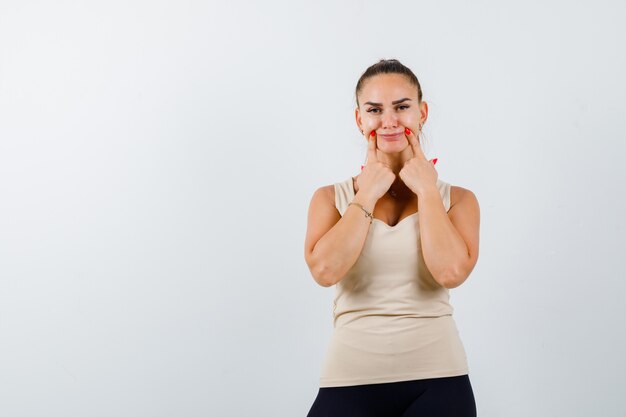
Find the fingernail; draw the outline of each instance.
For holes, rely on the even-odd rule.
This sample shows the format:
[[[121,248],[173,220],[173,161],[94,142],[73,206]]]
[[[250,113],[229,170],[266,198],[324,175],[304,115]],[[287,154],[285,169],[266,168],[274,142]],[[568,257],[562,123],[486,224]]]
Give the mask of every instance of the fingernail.
[[[435,165],[438,159],[439,158],[434,158],[433,161],[434,166]]]
[[[372,131],[370,134],[371,137],[374,137],[375,135],[375,131]]]
[[[411,134],[411,130],[409,128],[405,128],[405,132],[408,136],[409,135]]]
[[[364,168],[364,165],[361,165],[361,170],[365,169]]]

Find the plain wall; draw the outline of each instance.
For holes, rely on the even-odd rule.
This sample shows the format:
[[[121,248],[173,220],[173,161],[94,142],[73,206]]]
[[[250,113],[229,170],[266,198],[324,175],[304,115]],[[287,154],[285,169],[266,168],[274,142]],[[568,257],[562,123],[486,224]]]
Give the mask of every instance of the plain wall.
[[[335,289],[317,286],[303,259],[308,204],[315,189],[356,176],[367,149],[354,121],[354,87],[363,70],[382,58],[397,58],[417,73],[430,109],[424,150],[428,159],[438,157],[438,178],[474,191],[481,207],[480,258],[466,283],[450,292],[454,314],[467,354],[479,416],[622,416],[626,374],[624,216],[626,105],[626,4],[622,1],[427,2],[313,1],[216,2],[127,0],[82,2],[0,1],[0,416],[305,416],[316,396],[322,361],[332,330],[332,300]]]

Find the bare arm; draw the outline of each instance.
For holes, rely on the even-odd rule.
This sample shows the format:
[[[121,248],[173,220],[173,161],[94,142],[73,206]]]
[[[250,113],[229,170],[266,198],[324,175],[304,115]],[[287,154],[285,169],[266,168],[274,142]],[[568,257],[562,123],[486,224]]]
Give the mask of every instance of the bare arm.
[[[342,218],[334,205],[334,185],[319,188],[314,194],[309,207],[307,231],[305,241],[305,259],[313,277],[318,284],[325,287],[334,285],[342,279],[358,258],[364,245],[370,225],[370,218],[366,216],[362,209],[355,205],[349,205]],[[372,212],[377,200],[356,192],[353,202],[362,204],[368,212]]]
[[[438,189],[434,188],[418,198],[419,210],[419,222],[421,245],[425,263],[432,275],[439,284],[447,288],[455,288],[462,284],[467,278],[477,262],[478,252],[479,217],[479,207],[475,196],[471,191],[457,187],[462,194],[457,201],[446,214]]]

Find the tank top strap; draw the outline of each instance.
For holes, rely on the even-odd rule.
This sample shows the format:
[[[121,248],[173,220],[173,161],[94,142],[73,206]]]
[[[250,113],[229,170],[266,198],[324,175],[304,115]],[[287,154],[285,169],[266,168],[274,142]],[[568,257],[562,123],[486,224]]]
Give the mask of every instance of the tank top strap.
[[[343,181],[334,183],[335,197],[335,206],[342,217],[349,204],[353,199],[355,195],[353,185],[353,178],[351,177]],[[440,193],[446,212],[448,212],[450,208],[451,202],[450,196],[451,184],[444,181],[438,178],[437,181],[437,187]]]
[[[341,182],[334,183],[335,195],[335,206],[339,212],[342,217],[347,208],[349,203],[353,200],[354,196],[353,179],[354,178],[350,177],[346,180]]]
[[[450,196],[451,184],[448,183],[438,178],[437,182],[437,186],[439,190],[442,199],[446,212],[448,212],[450,208],[451,202]]]

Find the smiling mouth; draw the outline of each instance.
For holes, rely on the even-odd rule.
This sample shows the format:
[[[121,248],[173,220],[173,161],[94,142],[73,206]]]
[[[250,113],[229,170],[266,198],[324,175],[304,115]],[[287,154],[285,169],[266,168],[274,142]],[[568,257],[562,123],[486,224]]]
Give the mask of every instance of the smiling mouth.
[[[384,134],[378,135],[385,139],[391,140],[395,139],[399,139],[403,133],[404,132],[398,132],[400,133],[392,134]]]

